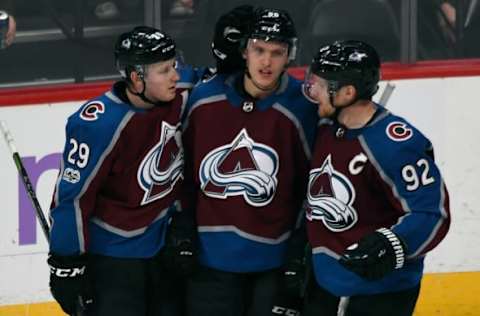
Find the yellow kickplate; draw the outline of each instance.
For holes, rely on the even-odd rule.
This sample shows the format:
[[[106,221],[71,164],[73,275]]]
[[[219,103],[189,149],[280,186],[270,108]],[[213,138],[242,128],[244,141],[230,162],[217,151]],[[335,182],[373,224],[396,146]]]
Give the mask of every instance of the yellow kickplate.
[[[61,309],[57,303],[53,302],[46,302],[44,303],[35,303],[18,305],[14,305],[0,306],[0,316],[62,316],[66,315]]]
[[[423,277],[420,295],[414,316],[480,316],[480,272],[461,272],[459,273],[447,273],[427,274]]]
[[[414,316],[480,316],[480,272],[462,272],[460,273],[446,273],[428,274],[423,278],[420,296],[417,305]],[[55,302],[46,302],[44,303],[35,303],[29,304],[0,306],[0,316],[63,316],[65,315],[60,308]]]

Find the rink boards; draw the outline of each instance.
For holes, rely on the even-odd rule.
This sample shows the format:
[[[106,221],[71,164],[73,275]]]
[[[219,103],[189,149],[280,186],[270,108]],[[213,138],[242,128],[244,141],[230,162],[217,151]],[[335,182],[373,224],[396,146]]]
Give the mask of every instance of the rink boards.
[[[451,195],[452,226],[446,238],[427,258],[426,267],[427,274],[423,281],[421,296],[415,315],[480,315],[480,305],[478,298],[480,286],[480,234],[478,229],[480,221],[480,196],[479,191],[480,165],[480,125],[478,121],[480,110],[475,94],[480,86],[480,77],[454,77],[450,78],[411,79],[392,80],[396,87],[387,107],[408,119],[430,138],[434,145],[436,158]],[[48,288],[48,268],[45,262],[48,247],[26,196],[7,147],[2,139],[0,143],[0,160],[2,215],[0,222],[0,316],[14,316],[62,315],[52,300]],[[65,119],[81,105],[83,101],[51,102],[39,104],[0,106],[0,119],[7,122],[15,139],[17,147],[30,175],[43,209],[48,209],[64,141]],[[386,82],[382,82],[381,91]]]
[[[428,316],[437,315],[460,316],[475,316],[479,314],[480,309],[480,305],[478,301],[478,293],[480,278],[480,274],[472,272],[461,272],[459,273],[449,273],[427,274],[422,283],[422,288],[419,300],[414,316]],[[56,303],[50,302],[44,303],[34,303],[4,306],[0,306],[0,316],[56,316],[65,315]]]

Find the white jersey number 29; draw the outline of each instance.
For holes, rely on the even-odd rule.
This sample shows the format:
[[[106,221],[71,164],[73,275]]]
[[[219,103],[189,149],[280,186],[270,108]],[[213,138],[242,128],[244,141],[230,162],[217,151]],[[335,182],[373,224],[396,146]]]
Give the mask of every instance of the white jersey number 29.
[[[422,158],[416,162],[416,166],[412,165],[405,165],[402,169],[402,176],[407,185],[406,186],[407,191],[413,191],[419,188],[420,185],[425,186],[431,184],[436,180],[429,174],[429,168],[430,168],[429,164],[427,160]]]
[[[77,139],[71,138],[70,143],[72,146],[68,154],[68,158],[67,159],[69,163],[78,166],[79,168],[83,168],[87,165],[89,157],[90,150],[87,144],[83,143],[78,143]]]

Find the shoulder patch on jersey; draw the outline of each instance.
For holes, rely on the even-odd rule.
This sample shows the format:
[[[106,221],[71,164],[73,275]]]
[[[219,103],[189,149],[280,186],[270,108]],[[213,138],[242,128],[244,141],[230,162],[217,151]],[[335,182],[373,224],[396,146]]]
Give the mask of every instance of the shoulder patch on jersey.
[[[388,124],[385,131],[386,131],[387,136],[392,140],[398,142],[405,141],[409,139],[413,136],[413,129],[408,126],[405,122],[397,121],[395,121]]]
[[[80,114],[80,118],[83,120],[88,121],[94,121],[98,119],[99,115],[105,112],[105,106],[103,102],[96,100],[86,104],[83,108]]]

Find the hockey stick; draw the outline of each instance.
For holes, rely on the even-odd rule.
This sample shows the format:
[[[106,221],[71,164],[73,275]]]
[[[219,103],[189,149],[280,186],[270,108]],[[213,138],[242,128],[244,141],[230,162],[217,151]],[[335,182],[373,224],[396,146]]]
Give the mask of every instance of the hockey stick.
[[[378,102],[381,105],[385,107],[386,107],[389,100],[396,86],[393,84],[389,82],[387,82],[387,83]]]
[[[12,154],[12,156],[18,171],[21,176],[24,186],[27,192],[31,202],[35,210],[37,218],[41,226],[43,232],[48,243],[50,241],[50,233],[49,235],[50,228],[43,211],[40,205],[38,200],[33,186],[26,170],[24,167],[22,160],[15,146],[14,142],[13,137],[5,122],[0,120],[0,129],[7,143]],[[80,297],[79,302],[76,314],[71,316],[80,316],[84,315],[83,310],[80,303]]]
[[[26,190],[36,214],[38,220],[40,224],[42,230],[48,242],[50,241],[50,237],[49,232],[50,230],[49,225],[42,210],[38,200],[34,189],[27,172],[23,164],[20,156],[14,144],[14,141],[12,136],[4,121],[0,121],[0,128],[3,135],[7,143],[12,154],[12,156],[18,171],[22,179],[23,184]]]

